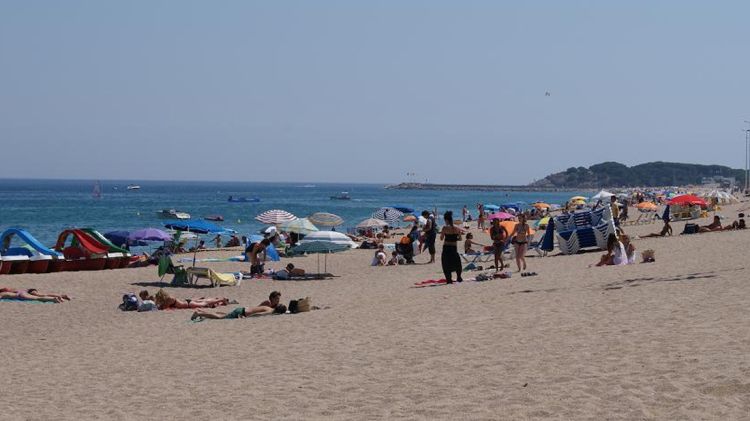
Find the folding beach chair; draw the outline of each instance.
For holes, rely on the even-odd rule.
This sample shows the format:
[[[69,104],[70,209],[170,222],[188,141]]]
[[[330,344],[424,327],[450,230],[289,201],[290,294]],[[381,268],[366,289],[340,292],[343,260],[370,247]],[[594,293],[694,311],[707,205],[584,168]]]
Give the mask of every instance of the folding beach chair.
[[[233,273],[224,273],[216,272],[209,268],[195,267],[191,267],[186,269],[188,284],[192,285],[196,285],[199,279],[208,279],[212,287],[221,286],[235,286],[239,285],[242,278],[240,274],[240,279],[237,279]]]

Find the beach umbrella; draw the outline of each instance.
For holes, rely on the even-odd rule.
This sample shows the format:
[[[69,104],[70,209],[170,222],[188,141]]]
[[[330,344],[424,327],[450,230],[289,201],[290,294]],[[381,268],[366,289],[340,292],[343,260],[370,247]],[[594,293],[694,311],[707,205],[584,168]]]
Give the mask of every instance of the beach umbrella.
[[[657,205],[652,202],[641,202],[636,205],[637,209],[643,212],[655,212],[657,209]]]
[[[275,225],[294,220],[298,218],[294,215],[286,211],[282,210],[275,209],[273,210],[269,210],[262,213],[255,217],[255,219],[265,224]]]
[[[186,231],[198,234],[212,234],[235,233],[236,231],[222,227],[207,221],[199,220],[182,220],[178,221],[169,221],[164,224],[164,227],[179,231]]]
[[[601,190],[600,192],[595,195],[591,198],[592,201],[605,200],[609,200],[611,196],[616,196],[612,193],[608,192],[604,190]]]
[[[662,219],[664,222],[668,222],[670,219],[670,207],[671,206],[667,205],[662,215]]]
[[[514,215],[504,212],[499,212],[491,214],[488,217],[489,220],[497,219],[502,220],[514,219],[515,217]]]
[[[549,216],[542,218],[536,223],[536,227],[540,229],[544,229],[548,225],[550,218]]]
[[[581,201],[586,202],[587,200],[587,198],[582,196],[574,196],[569,199],[569,202],[579,202]]]
[[[673,198],[667,203],[670,205],[688,206],[695,205],[703,207],[707,207],[707,203],[702,199],[694,195],[685,194],[687,195],[681,195]]]
[[[548,252],[554,250],[554,238],[555,224],[554,219],[550,219],[547,226],[545,233],[542,239],[540,249]]]
[[[417,217],[414,215],[413,214],[409,214],[409,215],[404,216],[403,221],[406,222],[413,222],[417,221]]]
[[[128,237],[130,235],[130,231],[114,231],[103,234],[108,240],[116,245],[121,246],[145,246],[149,244],[144,241],[137,241],[129,240]]]
[[[378,228],[382,228],[388,225],[386,222],[380,219],[370,218],[368,218],[357,224],[356,228],[367,229]]]
[[[172,237],[166,232],[156,228],[147,228],[135,231],[134,231],[129,234],[127,238],[131,241],[167,241],[172,240]]]
[[[337,215],[330,213],[322,212],[314,213],[307,218],[310,222],[317,226],[335,227],[344,223],[343,219]]]
[[[546,209],[550,208],[550,205],[546,203],[540,202],[538,202],[531,205],[537,209]]]
[[[320,241],[324,241],[344,245],[351,248],[355,248],[358,246],[350,237],[343,233],[334,231],[318,231],[310,234],[300,241],[300,244],[304,244],[309,242]]]
[[[317,269],[318,273],[320,273],[319,268],[319,258],[320,254],[325,254],[324,271],[327,271],[327,254],[344,251],[349,249],[349,246],[328,241],[310,241],[299,244],[290,250],[295,254],[306,254],[313,253],[318,254]]]
[[[402,204],[398,204],[394,205],[390,205],[387,207],[393,208],[400,211],[405,214],[412,213],[414,213],[414,209],[410,207],[406,206]]]
[[[483,206],[484,210],[488,211],[492,211],[494,212],[499,210],[501,208],[497,205],[493,204],[484,204]]]
[[[385,221],[390,225],[393,225],[399,222],[404,213],[394,208],[390,207],[383,207],[373,213],[372,218],[379,219]]]
[[[318,231],[318,228],[314,225],[306,218],[300,218],[302,219],[297,219],[287,222],[282,223],[278,225],[278,229],[289,232],[292,232],[305,235],[314,232]]]

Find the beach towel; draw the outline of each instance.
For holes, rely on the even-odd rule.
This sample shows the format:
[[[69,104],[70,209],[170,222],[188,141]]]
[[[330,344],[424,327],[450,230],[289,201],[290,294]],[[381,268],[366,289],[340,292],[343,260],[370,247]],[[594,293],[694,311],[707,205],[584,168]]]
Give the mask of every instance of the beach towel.
[[[54,304],[57,303],[53,301],[45,302],[33,300],[28,300],[12,298],[0,298],[0,302],[17,302],[32,303],[45,304],[50,303]]]

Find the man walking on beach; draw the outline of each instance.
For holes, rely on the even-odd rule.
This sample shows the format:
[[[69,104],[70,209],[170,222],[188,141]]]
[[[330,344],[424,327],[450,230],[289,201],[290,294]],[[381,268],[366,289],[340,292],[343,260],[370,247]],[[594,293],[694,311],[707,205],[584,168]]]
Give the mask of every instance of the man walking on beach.
[[[426,220],[423,230],[425,236],[425,240],[423,246],[423,250],[426,249],[428,250],[430,255],[430,259],[428,263],[434,263],[436,250],[435,249],[435,244],[437,236],[437,229],[435,220],[435,216],[430,214],[427,210],[422,211],[422,215]]]

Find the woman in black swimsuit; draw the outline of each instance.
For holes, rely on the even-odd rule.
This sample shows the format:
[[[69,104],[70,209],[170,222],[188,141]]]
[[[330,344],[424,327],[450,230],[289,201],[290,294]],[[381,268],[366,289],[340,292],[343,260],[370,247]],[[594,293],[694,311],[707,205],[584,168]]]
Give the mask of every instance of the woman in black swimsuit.
[[[461,240],[462,230],[454,226],[452,211],[447,211],[444,215],[444,220],[446,225],[442,228],[440,235],[440,239],[444,241],[441,258],[442,267],[447,283],[452,283],[452,272],[457,272],[457,282],[462,282],[461,273],[461,262],[458,250],[458,242]]]

